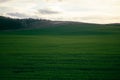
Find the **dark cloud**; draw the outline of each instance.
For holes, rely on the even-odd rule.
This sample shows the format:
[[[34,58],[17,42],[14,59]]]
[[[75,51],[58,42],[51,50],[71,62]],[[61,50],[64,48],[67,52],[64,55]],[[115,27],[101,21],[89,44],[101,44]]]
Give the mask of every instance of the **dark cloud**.
[[[42,9],[38,11],[42,14],[58,14],[60,12],[50,10],[44,9]]]
[[[20,18],[24,18],[29,17],[27,15],[20,13],[7,13],[7,15]]]
[[[2,2],[6,2],[11,0],[0,0],[0,4]]]

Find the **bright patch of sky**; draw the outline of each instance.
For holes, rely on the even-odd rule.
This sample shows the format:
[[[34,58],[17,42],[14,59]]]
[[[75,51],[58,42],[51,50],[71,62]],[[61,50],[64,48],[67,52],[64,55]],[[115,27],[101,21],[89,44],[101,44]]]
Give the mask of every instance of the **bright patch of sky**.
[[[5,16],[15,18],[38,18],[54,20],[65,21],[77,21],[81,22],[98,23],[120,23],[120,0],[0,0],[0,14],[1,16]]]

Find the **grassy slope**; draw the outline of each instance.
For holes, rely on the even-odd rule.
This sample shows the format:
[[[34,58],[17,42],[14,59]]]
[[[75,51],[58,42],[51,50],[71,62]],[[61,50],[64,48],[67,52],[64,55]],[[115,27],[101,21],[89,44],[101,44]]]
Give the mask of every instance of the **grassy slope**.
[[[120,80],[119,76],[120,72],[120,30],[118,26],[113,27],[103,26],[105,27],[99,26],[86,26],[80,27],[77,25],[73,26],[67,25],[67,26],[51,28],[35,30],[27,30],[7,32],[0,32],[0,79],[3,80],[56,80]]]
[[[72,23],[74,24],[67,24],[59,25],[55,25],[50,27],[37,29],[25,30],[8,31],[6,32],[2,31],[4,32],[1,31],[0,33],[5,34],[18,34],[22,35],[20,34],[25,35],[99,35],[114,34],[119,34],[120,32],[120,26],[112,26],[102,25],[92,24],[88,24],[82,23],[84,24],[80,24],[74,23],[76,24]]]

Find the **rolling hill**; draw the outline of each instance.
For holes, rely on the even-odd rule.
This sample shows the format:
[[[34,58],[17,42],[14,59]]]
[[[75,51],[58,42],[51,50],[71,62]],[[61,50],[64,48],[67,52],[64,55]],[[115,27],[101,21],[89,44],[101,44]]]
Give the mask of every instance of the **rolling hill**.
[[[120,26],[119,26],[120,24],[98,24],[86,23],[78,22],[62,21],[54,21],[39,19],[13,19],[5,17],[0,17],[0,30],[1,30],[0,32],[6,33],[23,34],[43,34],[47,35],[45,34],[58,35],[77,35],[94,34],[118,34],[120,31]]]

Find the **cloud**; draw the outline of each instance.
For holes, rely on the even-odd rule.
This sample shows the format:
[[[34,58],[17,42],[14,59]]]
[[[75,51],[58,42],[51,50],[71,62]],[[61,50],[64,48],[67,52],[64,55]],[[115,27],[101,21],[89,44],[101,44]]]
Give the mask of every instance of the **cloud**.
[[[20,18],[25,18],[30,17],[26,15],[21,13],[7,13],[8,16]]]
[[[44,14],[58,14],[59,12],[51,10],[45,9],[41,9],[37,11],[39,11],[39,13]]]
[[[11,0],[0,0],[0,3],[6,2]]]

